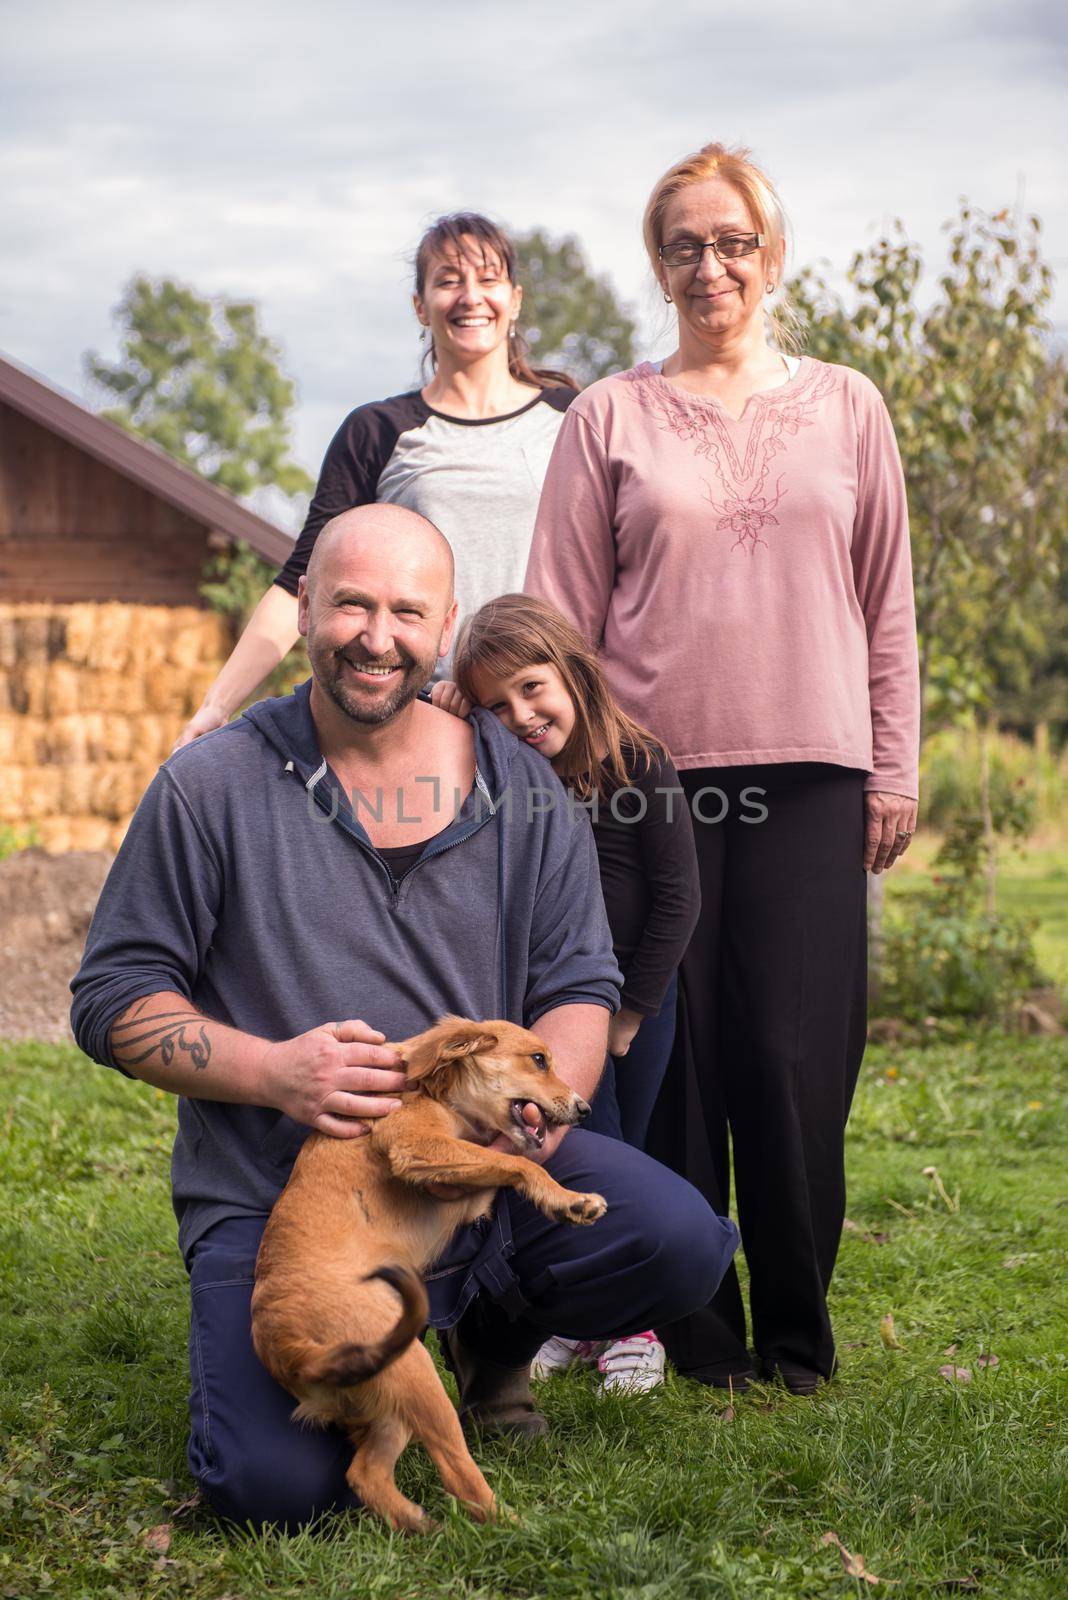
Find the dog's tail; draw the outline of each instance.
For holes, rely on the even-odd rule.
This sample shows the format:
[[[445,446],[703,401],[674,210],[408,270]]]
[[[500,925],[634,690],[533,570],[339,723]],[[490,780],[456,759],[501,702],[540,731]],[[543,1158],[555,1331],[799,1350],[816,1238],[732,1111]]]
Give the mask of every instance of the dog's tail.
[[[403,1309],[400,1319],[384,1337],[372,1344],[347,1343],[334,1347],[310,1370],[306,1369],[304,1377],[312,1382],[341,1387],[352,1385],[373,1377],[400,1356],[418,1335],[428,1320],[429,1304],[425,1287],[418,1273],[408,1266],[386,1265],[367,1275],[365,1282],[379,1279],[388,1283],[401,1298]]]

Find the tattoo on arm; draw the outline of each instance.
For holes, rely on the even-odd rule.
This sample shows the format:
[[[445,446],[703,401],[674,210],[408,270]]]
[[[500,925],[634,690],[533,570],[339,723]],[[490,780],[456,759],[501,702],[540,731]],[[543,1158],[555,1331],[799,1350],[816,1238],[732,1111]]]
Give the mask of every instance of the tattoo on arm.
[[[199,1014],[192,1010],[175,1010],[146,1016],[140,1015],[146,1002],[142,1001],[130,1008],[123,1020],[113,1025],[111,1032],[112,1049],[116,1059],[123,1067],[136,1067],[157,1054],[164,1065],[169,1065],[177,1052],[187,1055],[195,1068],[202,1070],[208,1066],[212,1052],[212,1045]]]

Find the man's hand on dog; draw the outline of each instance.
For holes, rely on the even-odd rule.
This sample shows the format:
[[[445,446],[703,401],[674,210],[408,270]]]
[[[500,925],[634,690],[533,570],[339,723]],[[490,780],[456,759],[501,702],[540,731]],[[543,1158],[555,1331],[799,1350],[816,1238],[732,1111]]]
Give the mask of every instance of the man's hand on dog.
[[[395,1070],[402,1060],[395,1050],[384,1046],[385,1035],[359,1019],[324,1024],[294,1039],[270,1044],[262,1057],[266,1103],[277,1107],[296,1121],[335,1138],[352,1138],[368,1133],[367,1120],[383,1116],[401,1104],[394,1096],[407,1085],[405,1072]]]
[[[352,1138],[368,1134],[368,1120],[385,1116],[402,1103],[393,1096],[406,1085],[405,1072],[393,1070],[402,1060],[397,1052],[384,1046],[385,1035],[358,1019],[323,1025],[291,1040],[269,1044],[260,1063],[265,1082],[264,1100],[301,1123],[331,1137]],[[569,1129],[565,1126],[549,1127],[542,1147],[526,1157],[541,1165],[556,1151]],[[445,1201],[461,1198],[466,1191],[451,1184],[428,1185],[428,1192]],[[515,1154],[512,1140],[499,1134],[488,1147]],[[541,1112],[530,1102],[523,1109],[524,1120],[536,1127]]]

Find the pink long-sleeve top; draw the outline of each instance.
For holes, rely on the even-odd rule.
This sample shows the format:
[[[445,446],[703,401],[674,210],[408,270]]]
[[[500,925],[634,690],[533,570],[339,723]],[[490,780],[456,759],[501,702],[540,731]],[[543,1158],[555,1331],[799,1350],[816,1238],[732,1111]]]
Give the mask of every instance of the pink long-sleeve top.
[[[681,391],[648,363],[597,382],[575,399],[565,417],[544,482],[525,586],[563,610],[600,649],[607,680],[621,706],[665,741],[678,768],[820,761],[867,771],[866,788],[918,797],[919,681],[905,485],[892,426],[878,389],[858,371],[805,357],[786,384],[752,396],[736,421],[716,401]]]

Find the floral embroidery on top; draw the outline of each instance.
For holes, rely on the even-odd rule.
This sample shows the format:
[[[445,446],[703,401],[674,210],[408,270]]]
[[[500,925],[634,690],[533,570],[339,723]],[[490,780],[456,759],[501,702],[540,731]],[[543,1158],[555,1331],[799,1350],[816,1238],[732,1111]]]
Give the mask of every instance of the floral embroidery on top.
[[[752,495],[743,500],[739,495],[731,495],[724,501],[717,501],[707,479],[702,479],[705,489],[705,496],[717,514],[717,531],[731,530],[738,535],[731,547],[751,552],[759,545],[767,546],[767,541],[759,537],[759,531],[765,524],[778,525],[778,519],[772,514],[782,496],[781,475],[777,481],[775,496],[769,499]]]
[[[624,374],[634,396],[661,430],[673,432],[681,441],[692,445],[695,455],[708,461],[716,482],[703,478],[704,496],[716,514],[716,531],[729,531],[738,535],[730,548],[753,554],[758,546],[768,546],[760,530],[779,524],[774,512],[786,492],[780,473],[772,489],[768,487],[769,472],[775,457],[787,450],[787,440],[813,424],[816,407],[838,386],[832,367],[814,362],[797,387],[795,380],[778,389],[768,390],[750,397],[754,416],[740,457],[725,414],[719,407],[683,393],[653,371],[639,368]]]

